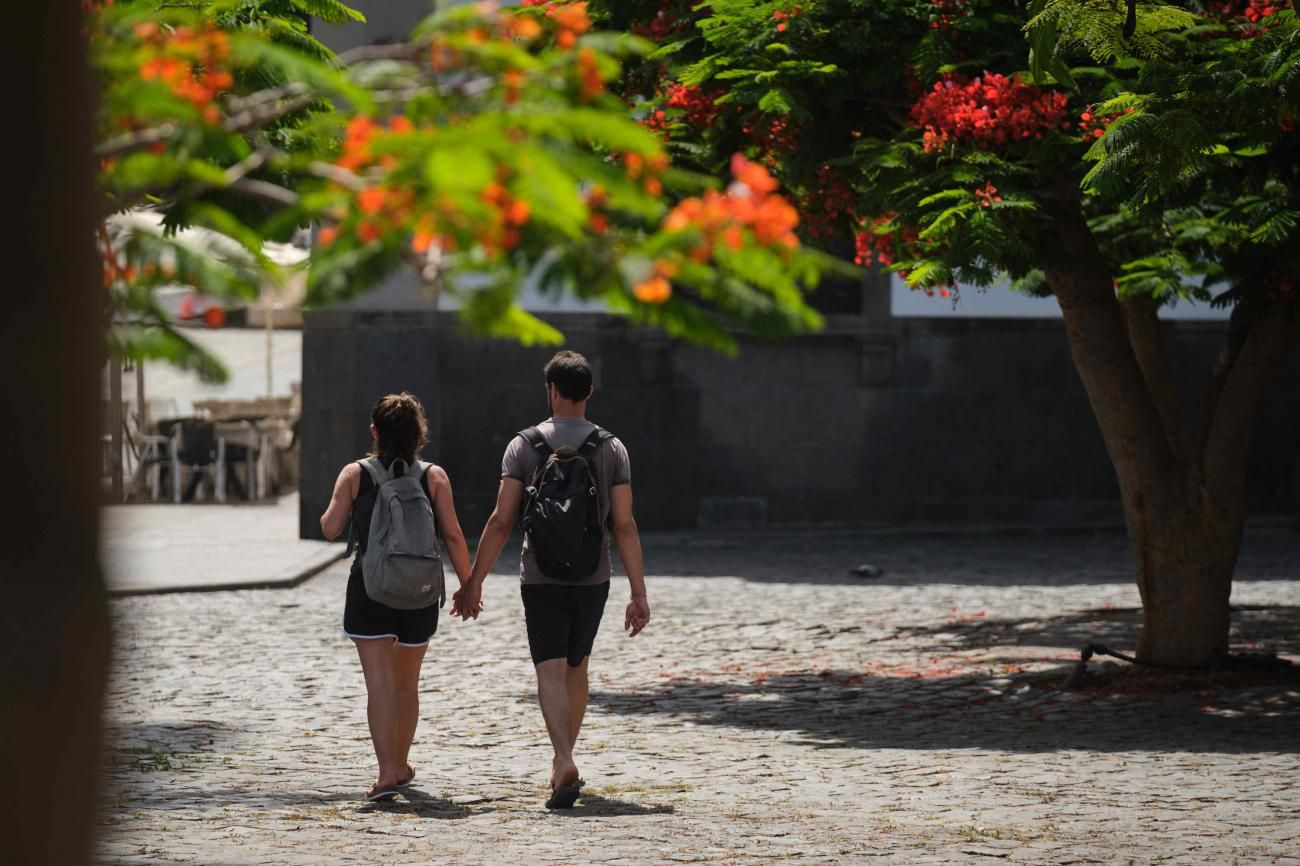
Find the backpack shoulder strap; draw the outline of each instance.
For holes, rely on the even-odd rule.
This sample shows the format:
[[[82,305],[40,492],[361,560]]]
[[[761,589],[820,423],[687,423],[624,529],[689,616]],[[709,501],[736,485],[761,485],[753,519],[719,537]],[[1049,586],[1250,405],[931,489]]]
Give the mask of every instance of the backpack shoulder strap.
[[[373,486],[377,487],[382,485],[385,481],[389,480],[389,474],[378,459],[373,457],[368,457],[358,462],[369,476]],[[359,489],[359,495],[366,491]]]
[[[588,457],[595,453],[601,444],[615,437],[612,433],[598,426],[596,426],[591,432],[578,449],[578,453],[584,457]]]
[[[517,435],[524,438],[539,456],[543,461],[553,453],[553,450],[537,426],[532,426],[518,433]]]

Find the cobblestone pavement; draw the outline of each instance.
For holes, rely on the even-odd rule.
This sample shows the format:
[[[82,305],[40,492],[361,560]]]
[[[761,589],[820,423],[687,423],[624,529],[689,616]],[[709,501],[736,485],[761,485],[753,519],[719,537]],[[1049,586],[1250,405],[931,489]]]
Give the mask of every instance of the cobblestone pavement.
[[[102,854],[107,864],[277,864],[388,863],[527,864],[1150,863],[1211,864],[1300,863],[1300,686],[1205,682],[1195,690],[1105,687],[1066,693],[1055,688],[1087,639],[1129,647],[1139,622],[1122,535],[870,537],[814,532],[761,538],[664,536],[647,539],[654,622],[633,641],[619,633],[625,584],[617,580],[593,663],[592,706],[578,751],[589,794],[571,814],[542,809],[549,754],[533,691],[516,583],[500,575],[488,583],[486,614],[475,624],[445,620],[425,664],[415,787],[392,804],[367,804],[359,797],[373,774],[361,674],[352,645],[338,633],[346,568],[338,564],[297,589],[123,598],[112,602],[118,638],[109,708],[112,741]],[[1300,655],[1300,535],[1276,529],[1250,535],[1234,591],[1234,645]],[[876,580],[848,577],[845,569],[866,560],[886,568]]]

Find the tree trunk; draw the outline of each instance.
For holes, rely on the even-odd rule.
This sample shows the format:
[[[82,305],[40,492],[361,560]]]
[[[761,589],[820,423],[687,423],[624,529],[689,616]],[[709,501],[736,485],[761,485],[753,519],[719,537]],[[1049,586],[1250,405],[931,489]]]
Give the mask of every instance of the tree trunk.
[[[91,863],[100,794],[101,716],[109,641],[104,591],[97,562],[100,461],[99,377],[102,365],[103,297],[93,244],[95,200],[91,149],[93,110],[79,0],[52,0],[26,6],[23,17],[4,29],[3,79],[23,84],[8,89],[5,101],[10,134],[9,208],[21,223],[8,225],[0,239],[9,287],[0,338],[0,366],[5,394],[0,422],[0,452],[9,455],[3,484],[7,502],[0,545],[0,567],[5,595],[0,611],[0,764],[5,782],[0,795],[0,834],[4,864],[56,866]]]
[[[1230,620],[1229,595],[1243,527],[1242,520],[1226,519],[1206,503],[1188,502],[1156,514],[1144,513],[1136,527],[1130,522],[1129,532],[1137,563],[1139,586],[1145,587],[1142,596],[1144,618],[1136,653],[1139,660],[1153,665],[1200,669],[1227,652]]]
[[[1076,203],[1066,201],[1054,220],[1064,253],[1059,265],[1045,274],[1061,307],[1072,357],[1087,393],[1117,475],[1145,618],[1136,653],[1141,662],[1159,666],[1202,668],[1228,650],[1230,590],[1244,526],[1248,443],[1269,382],[1294,339],[1298,325],[1288,309],[1275,309],[1254,328],[1220,374],[1215,410],[1201,444],[1192,444],[1153,303],[1146,299],[1119,301],[1110,270]]]

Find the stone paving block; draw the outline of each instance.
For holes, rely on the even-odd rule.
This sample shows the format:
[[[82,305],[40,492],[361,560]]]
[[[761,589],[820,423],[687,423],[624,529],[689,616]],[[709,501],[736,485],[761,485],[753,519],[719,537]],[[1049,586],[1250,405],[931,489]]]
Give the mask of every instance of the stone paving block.
[[[338,632],[346,570],[339,565],[295,589],[126,598],[112,602],[117,639],[109,701],[111,747],[100,858],[105,864],[186,863],[219,866],[310,863],[623,864],[890,863],[1152,863],[1284,862],[1300,838],[1300,689],[1267,686],[1202,696],[1063,694],[1048,687],[1096,629],[1116,629],[1113,611],[1138,605],[1124,562],[1098,562],[1029,580],[1012,545],[1000,554],[950,541],[895,546],[888,575],[899,582],[864,584],[775,572],[771,556],[754,566],[730,549],[696,549],[683,574],[743,574],[747,577],[651,576],[655,620],[644,635],[630,641],[619,632],[625,583],[616,582],[592,666],[592,703],[578,751],[589,794],[568,816],[542,809],[549,754],[533,691],[517,588],[504,573],[488,581],[486,613],[474,624],[443,620],[428,654],[422,688],[422,723],[411,757],[421,773],[411,793],[386,806],[360,801],[374,765],[365,724],[365,693],[354,649]],[[1234,588],[1240,639],[1290,640],[1275,647],[1294,657],[1297,617],[1300,583],[1270,565],[1262,581],[1243,573]],[[1072,561],[1078,539],[1036,540],[1035,554],[1047,561]],[[996,628],[951,620],[980,610]],[[967,564],[980,559],[991,576],[972,583]],[[1134,617],[1106,640],[1136,634]]]

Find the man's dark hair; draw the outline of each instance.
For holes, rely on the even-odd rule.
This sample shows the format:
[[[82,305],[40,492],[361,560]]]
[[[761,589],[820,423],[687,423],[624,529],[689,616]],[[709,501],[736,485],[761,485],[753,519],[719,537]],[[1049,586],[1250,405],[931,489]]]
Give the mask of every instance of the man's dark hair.
[[[557,353],[544,367],[545,383],[556,385],[560,395],[569,400],[577,402],[589,398],[592,388],[592,373],[590,364],[584,356],[573,351],[565,350]]]
[[[377,441],[373,455],[383,460],[400,458],[408,462],[414,460],[427,441],[428,426],[422,405],[416,397],[408,392],[390,394],[379,400],[372,409],[371,417],[377,433]]]

